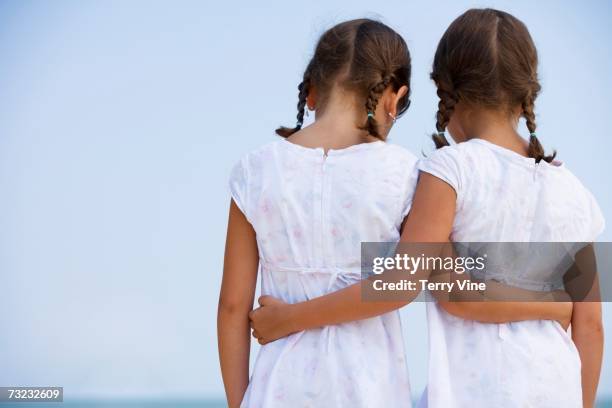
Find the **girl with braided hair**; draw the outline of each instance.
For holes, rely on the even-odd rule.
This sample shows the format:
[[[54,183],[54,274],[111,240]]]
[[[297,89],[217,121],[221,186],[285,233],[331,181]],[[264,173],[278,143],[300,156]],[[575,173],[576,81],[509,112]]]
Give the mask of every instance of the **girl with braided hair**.
[[[304,301],[347,286],[360,280],[360,241],[397,241],[416,181],[416,157],[405,149],[385,142],[394,121],[408,108],[411,64],[407,45],[400,35],[382,23],[365,18],[338,24],[323,34],[298,86],[297,123],[292,127],[281,127],[275,132],[283,138],[247,154],[234,168],[230,177],[231,200],[223,277],[218,314],[219,354],[229,407],[404,407],[410,404],[411,396],[399,315],[396,311],[365,320],[301,332],[261,348],[250,381],[248,368],[250,332],[248,315],[252,308],[259,266],[262,294],[272,295],[290,303]],[[315,110],[315,123],[303,128],[305,109]]]
[[[529,32],[522,22],[507,13],[490,9],[472,9],[457,18],[449,27],[440,41],[434,59],[432,75],[440,99],[433,138],[438,149],[417,165],[420,171],[412,205],[403,228],[400,241],[410,243],[435,242],[592,242],[604,229],[604,220],[595,199],[567,168],[545,152],[536,134],[534,103],[540,89],[537,76],[537,53]],[[434,408],[495,407],[593,407],[601,362],[602,342],[601,308],[598,302],[461,302],[433,301],[427,303],[430,351],[428,385],[419,405]],[[402,306],[408,302],[362,302],[360,283],[330,294],[298,304],[286,304],[267,296],[260,298],[261,307],[250,314],[259,342],[265,343],[301,330],[376,316]],[[545,278],[537,276],[527,282],[511,265],[494,279],[501,283],[527,291],[545,292]],[[530,133],[528,142],[520,136],[516,126],[522,116]],[[447,129],[457,143],[450,146],[445,136]],[[572,337],[565,330],[571,322]]]
[[[439,100],[434,141],[438,149],[418,165],[421,172],[415,198],[424,206],[413,205],[415,218],[441,231],[437,237],[459,242],[593,242],[603,230],[605,223],[599,207],[593,196],[563,164],[555,160],[555,154],[546,154],[536,134],[535,101],[540,91],[537,72],[538,61],[536,48],[525,25],[511,14],[491,9],[467,11],[452,23],[440,41],[434,59],[431,77],[438,88]],[[430,366],[428,388],[423,400],[430,406],[459,407],[470,406],[518,407],[593,407],[602,360],[603,340],[600,302],[575,299],[571,321],[571,336],[553,320],[535,320],[493,325],[470,321],[466,314],[469,304],[431,302],[427,304],[430,340]],[[535,274],[528,278],[509,261],[503,272],[492,272],[496,280],[519,287],[538,288],[542,277]],[[517,126],[522,116],[530,136],[525,140],[519,133]],[[592,249],[587,245],[575,255],[577,259],[591,257]],[[447,129],[456,143],[450,147],[445,135]],[[433,210],[426,206],[433,201],[440,204]]]

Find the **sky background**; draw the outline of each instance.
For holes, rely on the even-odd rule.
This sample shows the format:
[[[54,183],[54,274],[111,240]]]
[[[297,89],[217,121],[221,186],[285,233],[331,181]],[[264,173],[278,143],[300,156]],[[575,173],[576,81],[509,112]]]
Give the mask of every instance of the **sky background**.
[[[229,199],[227,180],[232,165],[247,151],[274,139],[275,126],[295,123],[298,82],[320,33],[342,20],[364,16],[381,19],[406,37],[413,59],[412,106],[392,130],[391,140],[418,153],[432,149],[428,136],[434,128],[435,90],[428,76],[437,41],[451,21],[470,6],[492,6],[512,13],[527,24],[539,49],[542,93],[536,105],[539,138],[547,149],[557,148],[560,157],[596,196],[608,221],[612,223],[611,165],[609,128],[612,61],[612,3],[564,1],[384,1],[237,2],[173,1],[0,1],[0,385],[64,385],[66,397],[223,397],[223,390],[218,367],[215,321]],[[414,394],[418,396],[425,385],[427,336],[423,304],[407,306],[402,313]],[[612,395],[612,334],[608,337],[600,394]],[[604,318],[608,333],[612,333],[612,305],[606,304]],[[612,227],[600,239],[612,242]]]

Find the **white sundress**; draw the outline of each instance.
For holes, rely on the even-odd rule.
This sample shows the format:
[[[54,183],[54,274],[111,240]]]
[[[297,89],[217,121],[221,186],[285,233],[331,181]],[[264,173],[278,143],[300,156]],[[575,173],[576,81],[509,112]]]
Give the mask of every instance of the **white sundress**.
[[[582,408],[580,358],[570,337],[556,321],[544,320],[497,324],[487,324],[461,319],[448,314],[434,301],[427,304],[429,340],[429,364],[428,385],[419,406],[433,408],[506,408],[527,407],[542,408]],[[559,163],[549,164],[543,161],[536,165],[534,160],[480,139],[473,140],[437,150],[418,164],[419,169],[443,180],[453,187],[457,195],[456,213],[451,238],[455,242],[592,242],[604,229],[604,219],[594,197],[565,166]],[[494,278],[510,285],[524,287],[521,272],[510,268]],[[536,278],[529,283],[537,285]]]
[[[398,241],[401,223],[409,210],[417,176],[415,156],[403,148],[380,141],[355,145],[345,149],[328,151],[327,156],[321,148],[307,148],[280,139],[246,155],[234,168],[230,177],[230,188],[233,199],[255,229],[260,258],[262,293],[274,296],[291,303],[305,301],[340,289],[361,280],[360,242],[365,241]],[[241,407],[281,407],[369,407],[411,407],[411,395],[399,314],[395,311],[373,318],[300,332],[261,347]]]

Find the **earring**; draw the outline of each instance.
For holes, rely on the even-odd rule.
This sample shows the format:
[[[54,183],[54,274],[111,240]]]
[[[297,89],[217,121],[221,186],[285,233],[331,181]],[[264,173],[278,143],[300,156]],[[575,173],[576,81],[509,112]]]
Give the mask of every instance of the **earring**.
[[[388,115],[392,118],[392,122],[394,125],[396,121],[396,117],[391,114],[391,112],[388,112]]]
[[[306,116],[309,116],[309,111],[314,111],[314,107],[309,105],[310,104],[306,104]]]

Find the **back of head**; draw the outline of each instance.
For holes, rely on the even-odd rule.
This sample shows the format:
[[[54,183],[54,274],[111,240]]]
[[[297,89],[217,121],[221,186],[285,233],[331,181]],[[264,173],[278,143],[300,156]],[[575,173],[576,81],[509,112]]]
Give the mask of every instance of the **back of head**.
[[[386,88],[391,85],[395,92],[404,85],[410,89],[411,61],[407,45],[401,36],[391,28],[380,22],[368,19],[357,19],[341,23],[326,31],[319,39],[315,51],[303,75],[303,79],[298,87],[299,93],[297,122],[294,128],[280,127],[276,131],[280,136],[287,137],[301,129],[305,110],[306,100],[311,89],[316,88],[317,96],[317,111],[324,111],[330,91],[337,84],[347,91],[354,92],[357,97],[363,101],[364,123],[361,127],[372,135],[381,138],[378,126],[373,116],[379,99]],[[409,106],[409,96],[408,94],[399,101],[398,114],[403,113]]]
[[[440,100],[436,125],[438,133],[433,136],[437,148],[449,144],[444,137],[444,131],[450,119],[455,105],[460,101],[469,106],[481,107],[491,109],[507,109],[509,114],[516,107],[520,106],[530,134],[529,156],[535,158],[537,163],[542,159],[548,162],[554,160],[554,155],[546,156],[542,147],[535,134],[536,128],[534,109],[534,103],[541,89],[538,79],[537,70],[538,60],[536,47],[525,25],[515,17],[505,12],[492,9],[470,9],[452,22],[440,41],[435,55],[431,77],[436,83]]]

